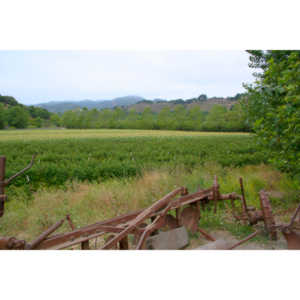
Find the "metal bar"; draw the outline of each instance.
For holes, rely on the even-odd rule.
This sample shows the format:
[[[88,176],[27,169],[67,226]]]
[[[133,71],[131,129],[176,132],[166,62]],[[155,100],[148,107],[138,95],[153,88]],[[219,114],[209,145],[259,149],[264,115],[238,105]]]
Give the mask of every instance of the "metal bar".
[[[46,248],[46,249],[51,250],[59,250],[67,248],[81,243],[85,241],[90,240],[96,238],[105,234],[105,232],[100,232],[98,233],[97,233],[83,237],[76,238],[75,240],[66,241],[65,243],[61,244]]]
[[[201,234],[205,236],[205,238],[211,241],[216,241],[215,238],[214,238],[209,234],[207,232],[200,228],[198,228],[198,230]]]
[[[249,235],[249,236],[235,244],[227,249],[227,250],[231,250],[237,247],[251,239],[256,236],[259,232],[260,231],[255,231],[255,232]]]
[[[5,196],[4,198],[5,190],[4,188],[5,186],[4,182],[5,178],[5,173],[6,161],[6,157],[4,156],[0,156],[0,195],[3,196],[0,200],[0,217],[2,217],[4,213],[4,206]]]
[[[166,208],[162,210],[160,214],[154,219],[153,223],[149,224],[145,229],[143,233],[140,238],[140,239],[136,247],[137,250],[143,249],[146,238],[158,229],[163,226],[164,222],[164,219],[169,210],[171,206],[171,203],[169,203]]]
[[[242,197],[242,201],[243,211],[246,215],[248,219],[248,220],[251,224],[251,217],[250,217],[246,201],[244,190],[243,181],[242,177],[239,178],[239,179],[241,191]]]
[[[116,243],[120,241],[122,239],[133,229],[141,223],[147,218],[150,217],[153,212],[155,212],[163,207],[171,201],[175,196],[184,191],[184,187],[180,187],[165,196],[140,213],[135,219],[129,222],[129,226],[125,229],[119,234],[114,237],[113,239],[106,243],[102,249],[108,249]]]
[[[66,215],[66,218],[72,230],[75,230],[76,228],[74,224],[71,219],[70,215],[68,215],[70,214]]]
[[[23,169],[10,177],[9,179],[5,180],[5,186],[9,184],[12,180],[19,176],[32,167],[32,166],[34,162],[34,160],[36,156],[36,155],[35,153],[32,157],[32,159],[28,166],[27,166]]]
[[[216,215],[217,209],[217,202],[219,198],[218,185],[217,177],[215,174],[214,179],[213,192],[214,208],[214,212]]]
[[[52,233],[56,230],[64,223],[65,219],[62,219],[53,225],[49,228],[43,233],[35,240],[30,244],[29,244],[28,248],[30,249],[34,249],[44,240]]]
[[[180,226],[180,208],[176,208],[176,218],[177,226]]]
[[[300,205],[299,205],[293,215],[290,222],[287,226],[288,227],[292,227],[295,221],[296,217],[298,214],[300,210]]]
[[[171,208],[171,209],[175,209],[184,205],[189,204],[194,202],[203,200],[211,194],[213,190],[213,188],[208,188],[210,189],[203,190],[199,192],[193,193],[195,194],[190,194],[186,196],[181,197],[173,201]]]

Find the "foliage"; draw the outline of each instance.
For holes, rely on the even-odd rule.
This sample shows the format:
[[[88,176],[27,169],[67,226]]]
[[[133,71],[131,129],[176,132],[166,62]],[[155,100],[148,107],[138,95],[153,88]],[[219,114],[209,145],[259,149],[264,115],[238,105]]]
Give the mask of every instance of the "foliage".
[[[8,96],[0,96],[0,129],[4,129],[5,127],[9,127],[21,129],[22,128],[27,128],[28,126],[35,127],[39,128],[43,126],[50,125],[50,121],[51,113],[46,110],[46,109],[38,107],[32,106],[26,106],[19,103],[14,97]]]
[[[145,129],[187,130],[190,131],[248,131],[249,129],[245,122],[245,114],[243,114],[238,103],[232,106],[230,110],[221,105],[214,105],[209,113],[203,112],[198,106],[194,106],[188,109],[178,100],[173,110],[165,106],[159,113],[152,112],[151,107],[146,107],[141,114],[132,108],[128,111],[118,107],[114,109],[104,109],[100,111],[96,110],[79,109],[71,111],[67,111],[62,115],[61,124],[67,128],[92,128]]]
[[[22,139],[18,140],[8,140],[0,142],[1,154],[7,156],[7,176],[10,176],[28,164],[33,153],[38,153],[35,165],[26,174],[15,181],[10,188],[10,193],[17,193],[18,188],[25,188],[28,195],[43,186],[64,186],[66,182],[74,180],[81,181],[103,181],[113,178],[123,178],[137,176],[145,169],[154,169],[164,166],[173,169],[180,165],[189,170],[208,161],[215,162],[224,167],[252,164],[259,164],[266,161],[267,157],[255,147],[251,135],[230,135],[155,137],[107,138],[103,139],[95,138],[83,138],[31,140]]]
[[[249,94],[244,102],[244,106],[250,120],[254,125],[254,129],[257,134],[259,142],[266,148],[270,156],[270,161],[283,170],[295,174],[300,173],[300,69],[300,51],[265,51],[255,50],[250,52],[251,67],[260,69],[262,73],[255,73],[256,80],[254,84],[250,85],[245,85]]]

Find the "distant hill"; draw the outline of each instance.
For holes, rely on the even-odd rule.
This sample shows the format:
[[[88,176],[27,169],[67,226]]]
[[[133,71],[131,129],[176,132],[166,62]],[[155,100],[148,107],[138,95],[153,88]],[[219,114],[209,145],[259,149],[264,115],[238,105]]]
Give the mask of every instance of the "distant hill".
[[[225,106],[229,108],[237,102],[244,94],[238,94],[233,97],[213,97],[209,98],[203,94],[196,98],[192,98],[184,100],[182,99],[169,100],[163,99],[157,99],[149,100],[139,96],[130,96],[120,97],[110,100],[95,100],[67,101],[53,101],[45,103],[38,104],[34,106],[40,107],[46,109],[50,112],[58,113],[62,113],[68,110],[72,110],[85,107],[90,110],[91,109],[98,109],[98,110],[106,108],[122,107],[123,109],[128,110],[133,109],[138,112],[143,112],[146,107],[150,107],[152,111],[158,113],[162,108],[169,107],[172,111],[175,106],[180,104],[184,106],[189,109],[195,106],[199,106],[202,111],[209,111],[216,104],[220,105]]]
[[[177,106],[181,104],[186,108],[190,109],[197,106],[203,111],[209,112],[214,105],[220,105],[225,106],[228,110],[238,101],[234,98],[222,98],[212,97],[214,98],[209,98],[205,100],[200,100],[196,98],[185,100],[180,99],[167,101],[162,99],[156,99],[152,101],[147,100],[143,100],[129,106],[127,106],[127,110],[134,109],[136,112],[141,113],[148,107],[150,108],[152,112],[159,113],[162,109],[168,107],[171,111]]]
[[[36,106],[46,109],[51,112],[60,113],[68,110],[72,110],[78,108],[83,108],[85,107],[89,109],[97,109],[112,108],[116,106],[121,106],[125,107],[137,103],[137,102],[145,100],[144,98],[137,96],[127,96],[115,98],[111,100],[93,100],[71,101],[53,101],[45,103],[36,104]]]

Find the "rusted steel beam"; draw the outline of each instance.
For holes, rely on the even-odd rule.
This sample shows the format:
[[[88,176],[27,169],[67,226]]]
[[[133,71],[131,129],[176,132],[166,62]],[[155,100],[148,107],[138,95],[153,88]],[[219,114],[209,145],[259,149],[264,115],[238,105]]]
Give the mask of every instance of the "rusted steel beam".
[[[12,180],[21,175],[26,171],[32,167],[34,162],[34,160],[36,156],[36,155],[35,153],[32,157],[31,161],[25,168],[13,175],[9,178],[6,180],[5,181],[5,186],[9,184]]]
[[[265,228],[268,232],[271,239],[273,240],[277,240],[277,235],[276,226],[273,214],[272,213],[272,208],[270,203],[269,198],[267,194],[264,190],[261,190],[259,193],[259,197],[262,210],[263,219],[264,219]]]
[[[227,250],[231,250],[237,247],[251,239],[256,236],[259,232],[260,231],[255,231],[255,232],[251,234],[244,239],[235,244],[227,249]]]
[[[62,219],[53,225],[49,228],[36,239],[33,242],[28,245],[28,249],[34,249],[46,239],[47,237],[48,236],[56,230],[64,223],[65,219]]]
[[[140,250],[144,248],[144,244],[148,236],[153,232],[164,226],[165,222],[165,217],[169,210],[171,206],[171,203],[169,203],[165,209],[155,218],[153,222],[146,227],[142,235],[141,236],[139,241],[136,247],[136,250]]]
[[[180,187],[165,196],[140,213],[135,219],[129,222],[129,226],[125,229],[119,234],[115,236],[112,240],[105,244],[103,248],[101,249],[108,249],[116,243],[120,241],[122,239],[132,230],[141,223],[152,214],[167,205],[174,197],[180,193],[184,192],[186,190],[182,187]]]
[[[119,233],[123,231],[125,227],[117,226],[119,227],[115,226],[93,224],[93,226],[89,225],[90,226],[80,228],[71,232],[66,233],[54,236],[47,239],[42,242],[38,247],[38,249],[46,249],[55,247],[59,247],[60,244],[63,244],[69,241],[72,241],[79,238],[94,234],[96,234],[100,233],[100,235],[104,234],[105,233]],[[139,229],[135,229],[133,230],[137,230]],[[73,244],[74,245],[77,243]]]
[[[109,232],[121,232],[115,227],[102,227],[102,225],[110,225],[121,224],[133,219],[141,212],[143,211],[143,209],[138,211],[127,214],[122,215],[111,219],[102,221],[82,227],[72,231],[73,232],[64,233],[51,236],[40,244],[39,249],[44,249],[51,248],[75,239],[80,237],[83,235],[87,235],[104,231],[100,229],[103,229]]]
[[[197,201],[201,201],[201,200],[206,198],[207,197],[212,193],[213,189],[214,188],[209,188],[195,193],[184,196],[181,197],[173,201],[172,205],[170,209],[175,209],[187,204],[189,204]]]
[[[292,227],[298,214],[300,210],[300,204],[295,211],[292,217],[290,223],[285,227]]]
[[[2,195],[0,199],[0,217],[2,217],[4,213],[4,207],[6,198],[4,194],[4,187],[8,185],[11,181],[22,174],[26,171],[31,168],[34,162],[34,159],[36,155],[33,155],[32,159],[28,166],[26,167],[22,170],[18,172],[6,180],[5,179],[5,172],[6,162],[6,158],[5,156],[1,156],[0,159],[0,195]]]
[[[4,156],[0,156],[0,197],[1,195],[0,204],[0,217],[2,217],[4,213],[4,204],[6,199],[4,194],[5,192],[5,188],[4,190],[5,185],[4,180],[5,182],[5,175],[6,161],[6,157]]]
[[[204,235],[205,238],[211,241],[216,241],[215,238],[214,238],[209,234],[207,232],[200,228],[198,228],[198,231],[203,235]]]
[[[70,214],[66,215],[66,218],[72,230],[75,230],[76,228],[74,224],[71,219],[70,215],[68,215]]]
[[[90,240],[95,239],[105,234],[105,232],[100,232],[98,233],[82,237],[77,238],[73,240],[66,241],[65,243],[61,243],[57,245],[50,247],[49,247],[45,249],[52,250],[59,250],[68,248],[72,246],[80,244],[83,242]]]
[[[244,189],[243,180],[241,176],[239,179],[239,180],[241,192],[242,196],[241,195],[242,203],[243,211],[244,213],[247,217],[250,224],[252,223],[251,221],[251,217],[250,217],[246,201]]]
[[[217,177],[215,174],[214,178],[213,191],[214,209],[214,213],[216,214],[217,210],[217,203],[220,197],[219,189],[218,180],[217,182]]]

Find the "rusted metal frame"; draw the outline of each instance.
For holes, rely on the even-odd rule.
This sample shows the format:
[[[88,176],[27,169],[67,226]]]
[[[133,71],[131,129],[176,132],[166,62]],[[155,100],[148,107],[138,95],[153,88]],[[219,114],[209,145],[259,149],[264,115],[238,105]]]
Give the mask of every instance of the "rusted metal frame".
[[[136,247],[136,250],[140,250],[143,249],[144,245],[144,244],[146,240],[150,234],[158,229],[163,226],[163,219],[161,216],[157,216],[153,222],[146,227],[143,233],[140,237],[140,238]]]
[[[117,227],[106,225],[104,224],[114,224],[134,219],[134,217],[144,210],[139,210],[139,211],[124,215],[111,219],[103,221],[74,230],[74,231],[62,234],[54,235],[50,237],[41,243],[38,248],[43,249],[52,248],[60,245],[58,244],[63,244],[69,241],[72,242],[75,238],[79,238],[83,235],[90,234],[96,231],[100,232],[104,231],[108,232],[119,233],[125,228],[123,227]],[[138,230],[139,231],[143,232],[143,230],[135,227],[134,231]],[[154,216],[158,213],[153,213]],[[77,243],[72,243],[73,245]]]
[[[179,198],[173,201],[172,206],[171,204],[171,209],[175,209],[180,207],[197,201],[202,201],[200,200],[204,199],[210,195],[213,189],[214,188],[208,188],[210,189],[202,190],[202,191],[187,195]]]
[[[160,228],[164,225],[164,219],[166,215],[170,209],[171,205],[171,203],[169,203],[165,209],[154,219],[153,223],[149,224],[145,229],[142,235],[141,236],[139,241],[136,247],[136,251],[137,250],[143,249],[146,239],[151,233]]]
[[[126,235],[147,218],[149,217],[155,212],[162,208],[166,205],[176,196],[180,193],[182,193],[186,190],[182,187],[180,187],[165,196],[140,213],[135,219],[129,222],[129,226],[111,240],[104,245],[102,249],[108,249],[115,244],[125,237]]]
[[[251,225],[252,222],[251,217],[249,213],[246,201],[244,189],[243,180],[241,176],[239,179],[239,180],[241,192],[242,195],[241,196],[242,202],[243,212],[247,217],[248,220]]]
[[[30,161],[29,165],[6,180],[5,181],[6,158],[5,156],[1,156],[0,159],[0,217],[2,217],[4,213],[4,208],[6,197],[4,194],[5,192],[4,188],[14,179],[22,174],[26,171],[31,168],[34,162],[36,155],[33,155],[32,158],[31,163]]]
[[[46,249],[51,250],[58,250],[65,249],[72,246],[80,244],[83,242],[98,238],[99,237],[105,234],[105,232],[97,232],[99,233],[92,234],[84,237],[80,237],[70,241],[66,241],[65,243],[61,243],[57,245],[55,245],[51,247],[46,248]]]
[[[70,232],[54,235],[42,242],[38,248],[41,249],[47,249],[48,247],[52,247],[80,237],[83,235],[87,235],[99,232],[105,230],[108,232],[120,232],[117,227],[110,226],[111,225],[124,223],[135,218],[143,210],[139,210],[139,211],[127,214],[120,216],[107,220],[102,221],[83,227],[77,229]],[[102,227],[104,226],[109,226],[111,227]]]
[[[38,247],[40,249],[45,249],[54,247],[67,242],[72,241],[83,236],[87,236],[96,233],[103,232],[110,233],[108,232],[118,233],[122,232],[125,228],[120,226],[116,226],[102,225],[95,224],[92,226],[82,227],[71,232],[65,233],[58,235],[50,237],[42,242]]]
[[[217,203],[220,197],[219,189],[218,180],[217,182],[217,177],[215,174],[214,178],[213,191],[214,209],[214,213],[216,214],[217,210]]]
[[[0,197],[1,195],[0,202],[0,217],[2,217],[4,213],[4,205],[6,198],[4,194],[5,192],[5,188],[4,190],[5,184],[4,185],[5,176],[6,158],[5,156],[1,156],[0,159]]]
[[[262,214],[264,219],[265,227],[269,234],[271,239],[273,240],[277,240],[277,234],[275,221],[273,217],[272,212],[271,205],[268,196],[264,190],[263,190],[259,192],[259,197],[262,210]]]
[[[175,209],[176,213],[176,219],[177,225],[179,228],[180,224],[180,207],[179,207]]]
[[[75,230],[76,228],[74,224],[71,219],[70,215],[68,215],[70,214],[66,215],[66,218],[72,230]]]
[[[5,180],[5,186],[9,184],[12,180],[21,175],[26,171],[31,168],[34,162],[34,160],[36,156],[36,155],[35,153],[32,157],[31,162],[23,169],[10,177],[9,179]]]
[[[19,240],[13,237],[0,237],[0,250],[23,250],[26,248],[27,244],[25,240]]]
[[[290,228],[291,227],[292,227],[298,214],[300,210],[300,204],[295,211],[292,217],[290,222],[286,227]]]
[[[232,246],[227,249],[227,250],[231,250],[237,247],[251,239],[256,236],[259,232],[260,231],[255,231],[255,232],[251,234],[242,240],[238,242]]]
[[[34,249],[46,239],[47,237],[48,236],[56,230],[64,223],[65,219],[62,219],[53,225],[44,232],[36,239],[31,243],[28,245],[27,249]]]
[[[216,239],[212,237],[212,236],[202,229],[200,228],[198,228],[198,231],[207,239],[211,241],[216,241]]]

